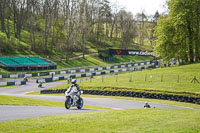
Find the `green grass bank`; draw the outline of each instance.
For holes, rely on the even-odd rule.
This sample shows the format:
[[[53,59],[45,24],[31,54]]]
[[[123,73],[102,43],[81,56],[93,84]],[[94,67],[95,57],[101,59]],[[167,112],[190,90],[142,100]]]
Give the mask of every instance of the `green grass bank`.
[[[86,133],[90,132],[95,133],[119,133],[117,132],[124,133],[142,133],[146,132],[151,133],[161,133],[159,132],[168,133],[184,133],[193,132],[195,133],[200,132],[200,110],[194,110],[186,109],[182,110],[176,109],[132,109],[128,110],[121,110],[97,112],[77,114],[69,114],[63,115],[47,116],[28,119],[24,119],[4,122],[0,122],[0,129],[2,133],[9,133],[13,132],[20,133],[31,132],[29,133],[38,132],[63,132],[82,133]]]
[[[128,72],[116,75],[117,74],[113,74],[112,76],[107,77],[103,77],[89,80],[80,82],[78,83],[81,87],[83,89],[107,90],[136,91],[143,92],[164,93],[176,94],[185,95],[200,96],[200,84],[196,83],[191,83],[191,82],[195,75],[199,81],[200,69],[200,64],[198,63],[199,64],[195,64],[179,66],[163,68],[153,69],[140,71],[132,72]],[[65,89],[70,85],[62,85],[49,89]]]

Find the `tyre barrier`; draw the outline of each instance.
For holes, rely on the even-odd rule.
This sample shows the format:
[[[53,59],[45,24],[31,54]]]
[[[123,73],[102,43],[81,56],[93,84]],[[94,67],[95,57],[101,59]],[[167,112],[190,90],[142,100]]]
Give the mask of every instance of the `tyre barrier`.
[[[163,94],[156,93],[142,92],[126,91],[108,91],[92,90],[83,90],[83,94],[97,95],[110,96],[119,96],[130,97],[143,98],[156,99],[165,100],[169,100],[181,102],[192,103],[196,104],[200,104],[200,99],[199,97],[195,97],[179,95]],[[41,90],[40,93],[43,94],[56,94],[63,93],[68,89],[58,89],[56,90]]]

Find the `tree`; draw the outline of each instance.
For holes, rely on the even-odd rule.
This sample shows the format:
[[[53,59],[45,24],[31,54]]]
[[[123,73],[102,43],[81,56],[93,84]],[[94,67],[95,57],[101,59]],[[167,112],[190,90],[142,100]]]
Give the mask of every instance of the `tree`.
[[[10,1],[2,0],[0,0],[0,12],[1,26],[1,31],[5,33],[6,33],[8,39],[9,37],[10,39],[10,27],[9,26],[10,22],[9,22],[11,15],[11,13],[8,7]]]
[[[159,18],[160,15],[158,11],[157,10],[153,17],[153,22],[157,22]]]
[[[111,41],[113,37],[114,28],[116,27],[117,23],[116,22],[117,18],[117,14],[119,10],[119,6],[115,4],[116,5],[112,5],[112,9],[111,20],[111,24],[110,37]]]
[[[198,0],[189,1],[185,0],[172,0],[168,2],[168,6],[170,11],[168,16],[159,20],[158,21],[158,25],[156,28],[156,32],[155,36],[157,37],[157,44],[156,48],[159,55],[162,55],[162,57],[167,57],[165,58],[169,60],[173,58],[178,58],[182,62],[191,62],[198,61],[199,59],[199,18],[199,13],[200,1]],[[172,30],[165,30],[165,28],[168,28]]]
[[[144,45],[144,41],[147,35],[146,36],[146,31],[145,22],[147,18],[146,14],[145,16],[145,11],[140,12],[142,13],[137,13],[136,16],[137,22],[139,23],[138,30],[137,29],[139,38],[139,43],[142,45]]]
[[[128,13],[124,10],[120,10],[118,14],[118,20],[120,25],[121,35],[121,46],[123,49],[127,49],[129,45],[133,40],[133,39],[135,36],[135,27],[133,21],[133,17],[132,13],[128,12]]]

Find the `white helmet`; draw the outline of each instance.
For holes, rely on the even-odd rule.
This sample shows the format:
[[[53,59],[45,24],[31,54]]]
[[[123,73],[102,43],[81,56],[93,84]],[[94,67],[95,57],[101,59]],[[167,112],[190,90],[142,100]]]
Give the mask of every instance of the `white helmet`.
[[[71,83],[72,81],[72,84],[74,84],[78,81],[76,79],[72,79]]]

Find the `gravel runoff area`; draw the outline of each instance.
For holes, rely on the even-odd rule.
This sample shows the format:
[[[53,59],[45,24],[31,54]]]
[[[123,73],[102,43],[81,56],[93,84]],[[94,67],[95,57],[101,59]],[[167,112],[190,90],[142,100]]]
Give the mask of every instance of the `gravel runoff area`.
[[[55,107],[35,106],[24,106],[4,105],[0,105],[0,121],[14,120],[19,119],[37,117],[41,116],[54,115],[72,113],[81,113],[94,111],[98,111],[100,110],[92,109],[82,109],[80,110],[73,108],[69,110],[66,110],[64,106],[65,97],[63,96],[58,96],[38,95],[24,95],[29,92],[41,90],[41,88],[38,88],[38,85],[35,83],[28,82],[27,85],[10,87],[0,88],[0,95],[5,95],[14,96],[25,97],[29,98],[46,100],[63,102],[63,107]],[[83,98],[85,106],[86,105],[91,105],[95,106],[106,107],[116,109],[129,109],[144,108],[144,102],[128,100],[117,99],[103,98]],[[151,107],[160,108],[184,109],[192,109],[190,108],[183,107],[168,105],[152,103],[149,103]],[[65,84],[68,82],[66,81],[59,81],[61,82],[56,82],[48,83],[44,84],[44,88],[42,88],[42,89],[46,89],[52,87],[60,85]]]

